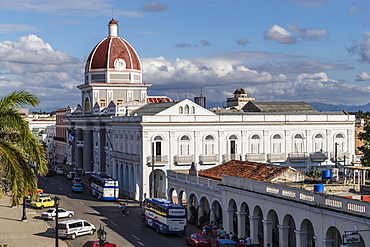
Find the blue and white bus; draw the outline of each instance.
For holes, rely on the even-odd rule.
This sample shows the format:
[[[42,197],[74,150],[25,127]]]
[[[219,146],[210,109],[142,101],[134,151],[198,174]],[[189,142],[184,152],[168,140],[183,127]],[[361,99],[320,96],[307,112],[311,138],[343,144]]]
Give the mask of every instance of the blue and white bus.
[[[106,175],[98,174],[91,174],[90,178],[89,179],[89,190],[91,194],[95,196],[100,200],[118,200],[119,198],[119,182],[116,180]]]
[[[161,198],[148,198],[143,201],[142,206],[142,220],[145,225],[156,229],[157,233],[175,233],[173,234],[182,233],[186,233],[186,208]]]

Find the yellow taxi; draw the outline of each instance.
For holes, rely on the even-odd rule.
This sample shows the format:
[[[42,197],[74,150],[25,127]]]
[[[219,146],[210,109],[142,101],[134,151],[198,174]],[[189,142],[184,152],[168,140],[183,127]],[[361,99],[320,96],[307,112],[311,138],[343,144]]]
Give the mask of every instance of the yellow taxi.
[[[34,208],[41,208],[48,207],[52,207],[56,204],[55,203],[54,199],[49,196],[40,196],[35,200],[30,203],[30,206]]]

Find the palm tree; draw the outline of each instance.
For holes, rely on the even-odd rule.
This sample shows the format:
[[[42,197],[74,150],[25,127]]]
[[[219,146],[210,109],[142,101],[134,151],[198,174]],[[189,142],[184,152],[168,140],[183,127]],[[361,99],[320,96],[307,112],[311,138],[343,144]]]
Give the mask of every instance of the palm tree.
[[[25,197],[27,188],[32,192],[36,191],[37,187],[37,178],[35,173],[29,164],[32,163],[37,165],[37,173],[44,175],[47,169],[47,161],[45,152],[43,148],[39,143],[35,136],[33,136],[26,121],[22,117],[17,110],[17,107],[31,106],[36,107],[40,102],[36,96],[26,91],[15,91],[0,98],[0,176],[5,178],[11,191],[11,205],[15,206],[20,204],[21,200]]]

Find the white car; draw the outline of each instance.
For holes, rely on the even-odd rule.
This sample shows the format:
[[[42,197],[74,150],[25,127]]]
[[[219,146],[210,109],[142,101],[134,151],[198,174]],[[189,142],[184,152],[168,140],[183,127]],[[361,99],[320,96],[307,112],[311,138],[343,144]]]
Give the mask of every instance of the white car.
[[[44,219],[48,219],[55,220],[56,218],[56,208],[51,208],[45,212],[41,214],[41,217]],[[68,217],[70,218],[74,216],[74,212],[72,211],[68,211],[62,208],[58,208],[58,218],[64,218]]]
[[[76,172],[70,172],[67,174],[67,178],[71,180],[75,178],[76,176]]]
[[[63,168],[57,168],[56,170],[56,174],[60,175],[64,174],[64,172]]]

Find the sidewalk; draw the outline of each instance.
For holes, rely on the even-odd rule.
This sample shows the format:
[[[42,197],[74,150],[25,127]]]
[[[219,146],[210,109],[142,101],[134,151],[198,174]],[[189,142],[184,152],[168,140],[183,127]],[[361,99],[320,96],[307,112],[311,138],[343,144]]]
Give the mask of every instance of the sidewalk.
[[[10,247],[24,247],[33,246],[46,247],[55,246],[55,233],[51,226],[45,221],[40,218],[40,213],[31,208],[26,208],[27,222],[21,222],[23,208],[21,205],[17,207],[10,207],[10,197],[4,194],[0,201],[0,245],[4,245],[6,244]],[[59,247],[65,247],[69,246],[63,241],[59,239]]]

